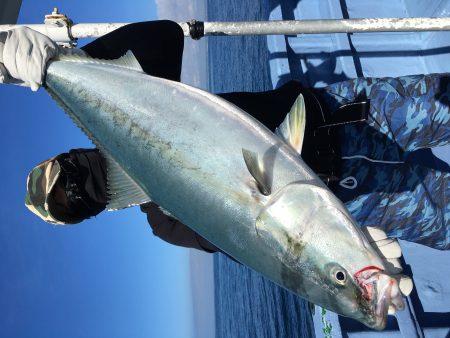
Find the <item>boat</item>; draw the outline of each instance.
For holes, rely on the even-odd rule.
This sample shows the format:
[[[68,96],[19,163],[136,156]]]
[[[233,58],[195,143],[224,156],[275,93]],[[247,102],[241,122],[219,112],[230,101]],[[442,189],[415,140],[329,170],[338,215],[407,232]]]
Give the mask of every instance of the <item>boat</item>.
[[[292,78],[300,79],[311,86],[320,87],[340,81],[361,76],[372,77],[381,77],[450,72],[450,31],[426,31],[422,32],[389,32],[282,35],[267,35],[268,48],[272,57],[270,62],[271,80],[275,88]],[[409,242],[400,241],[404,258],[403,263],[404,272],[413,278],[415,286],[410,296],[406,298],[407,309],[389,317],[388,325],[384,331],[376,332],[354,321],[316,307],[314,317],[315,332],[317,337],[322,337],[327,328],[332,327],[332,337],[448,337],[450,330],[450,252],[437,250]],[[434,17],[448,17],[450,13],[450,1],[431,0],[427,1],[411,0],[400,1],[378,0],[376,4],[372,1],[344,0],[340,1],[334,0],[325,1],[317,0],[290,0],[279,2],[270,15],[270,20],[308,20],[331,19]],[[450,158],[450,146],[443,151]]]

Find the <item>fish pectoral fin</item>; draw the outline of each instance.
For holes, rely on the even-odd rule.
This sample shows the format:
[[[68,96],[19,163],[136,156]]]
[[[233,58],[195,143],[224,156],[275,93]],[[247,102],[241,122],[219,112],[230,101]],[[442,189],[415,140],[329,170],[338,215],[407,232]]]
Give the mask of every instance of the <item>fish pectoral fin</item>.
[[[246,165],[248,170],[256,182],[259,190],[263,195],[267,196],[271,194],[271,187],[269,182],[269,178],[264,169],[263,165],[258,158],[258,155],[254,152],[250,151],[246,149],[242,149],[242,152],[244,159]]]
[[[300,155],[302,149],[304,137],[306,121],[306,110],[303,96],[301,93],[297,98],[292,107],[290,111],[286,116],[284,120],[279,127],[275,129],[275,134],[280,137],[283,141],[289,145]]]
[[[106,160],[107,164],[107,200],[108,198],[106,209],[109,210],[117,210],[141,204],[151,201],[150,197],[142,189],[122,168],[111,156],[102,152],[102,154]]]

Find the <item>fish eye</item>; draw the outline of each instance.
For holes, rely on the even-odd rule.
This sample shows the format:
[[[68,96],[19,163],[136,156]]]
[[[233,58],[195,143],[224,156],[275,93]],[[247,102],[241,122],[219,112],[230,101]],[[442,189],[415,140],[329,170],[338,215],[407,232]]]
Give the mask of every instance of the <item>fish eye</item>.
[[[339,270],[335,272],[335,278],[338,283],[344,284],[346,280],[346,275],[344,271],[341,271]]]
[[[347,281],[347,273],[345,269],[344,269],[340,266],[334,266],[330,271],[330,276],[334,282],[340,285],[345,285]]]

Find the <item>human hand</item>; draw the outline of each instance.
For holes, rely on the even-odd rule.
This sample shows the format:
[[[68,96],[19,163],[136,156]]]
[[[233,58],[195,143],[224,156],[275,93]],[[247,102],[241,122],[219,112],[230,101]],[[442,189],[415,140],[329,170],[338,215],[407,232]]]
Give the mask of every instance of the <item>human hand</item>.
[[[19,84],[30,87],[32,91],[37,91],[42,84],[44,79],[47,62],[58,54],[58,45],[45,35],[26,27],[19,27],[5,32],[0,32],[0,83],[6,83]]]
[[[413,282],[409,276],[403,275],[401,273],[403,269],[400,260],[402,253],[398,240],[394,238],[388,238],[386,234],[382,229],[374,227],[366,227],[362,229],[371,245],[384,261],[386,269],[398,280],[400,291],[404,296],[408,296],[412,292]]]
[[[175,218],[166,213],[163,210],[162,211],[158,205],[152,202],[148,202],[144,204],[141,204],[140,207],[141,211],[147,214],[148,221],[150,222],[150,217],[151,219],[151,223],[152,227],[158,228],[162,226],[167,226],[172,224],[177,221]]]

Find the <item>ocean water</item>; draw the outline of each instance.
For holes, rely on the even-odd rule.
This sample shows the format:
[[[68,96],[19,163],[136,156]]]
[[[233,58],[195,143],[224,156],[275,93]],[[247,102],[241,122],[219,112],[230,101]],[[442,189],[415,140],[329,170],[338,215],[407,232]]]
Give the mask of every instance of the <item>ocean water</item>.
[[[314,337],[314,332],[311,315],[307,303],[299,297],[285,290],[266,279],[259,274],[235,262],[221,254],[216,254],[214,260],[215,302],[216,320],[216,338],[260,337],[281,338]],[[269,56],[265,37],[208,37],[209,71],[209,81],[210,89],[215,93],[235,91],[260,91],[272,88],[269,73]],[[207,16],[209,21],[228,21],[261,20],[267,19],[275,1],[263,0],[224,0],[220,1],[208,0]]]

